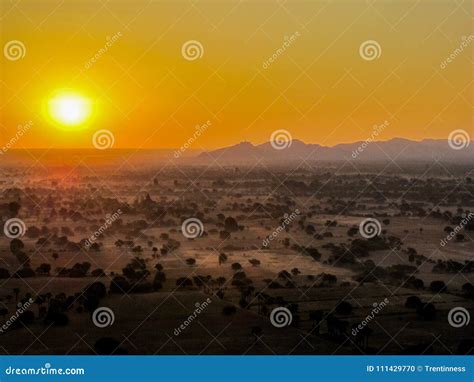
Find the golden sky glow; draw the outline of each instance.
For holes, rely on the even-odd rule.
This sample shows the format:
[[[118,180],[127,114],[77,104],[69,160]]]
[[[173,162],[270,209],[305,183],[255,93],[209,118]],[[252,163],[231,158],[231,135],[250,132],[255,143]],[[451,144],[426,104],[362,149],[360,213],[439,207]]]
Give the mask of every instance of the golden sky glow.
[[[0,5],[2,50],[0,80],[1,100],[0,123],[0,143],[10,141],[20,125],[32,120],[33,126],[14,147],[92,148],[91,138],[96,131],[107,128],[115,137],[114,148],[178,148],[194,134],[196,127],[210,121],[212,125],[192,144],[195,149],[223,147],[247,140],[257,143],[267,141],[274,130],[287,129],[295,139],[326,145],[368,139],[375,125],[390,121],[380,138],[404,137],[419,140],[425,138],[446,138],[453,129],[463,129],[473,134],[473,78],[474,42],[468,39],[473,33],[473,7],[470,1],[348,1],[316,2],[300,1],[276,2],[259,0],[250,2],[224,1],[148,1],[36,0],[12,1],[2,0]],[[69,89],[79,96],[72,102],[63,99],[63,105],[48,115],[64,126],[60,129],[42,110],[45,102],[62,89]],[[376,41],[380,47],[377,57],[371,61],[361,57],[360,45],[369,40]],[[23,42],[25,50],[19,59],[7,58],[6,44],[11,41]],[[200,43],[202,48],[197,57],[187,55],[182,45],[191,40]],[[467,46],[450,61],[445,61],[464,41]],[[94,118],[89,117],[88,100],[94,105]],[[67,124],[82,128],[65,129]]]

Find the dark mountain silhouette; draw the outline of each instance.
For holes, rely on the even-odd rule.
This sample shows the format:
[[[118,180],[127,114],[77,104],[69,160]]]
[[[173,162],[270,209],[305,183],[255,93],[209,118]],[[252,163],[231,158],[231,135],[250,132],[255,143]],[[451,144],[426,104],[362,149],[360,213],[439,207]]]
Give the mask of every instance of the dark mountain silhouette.
[[[233,146],[201,153],[197,156],[198,160],[207,161],[230,162],[279,161],[305,160],[316,161],[340,161],[344,160],[373,161],[435,161],[474,162],[474,144],[462,149],[456,150],[450,147],[447,140],[426,139],[422,141],[415,141],[399,138],[395,138],[388,141],[376,141],[369,143],[363,141],[345,144],[340,144],[330,147],[317,144],[307,144],[299,140],[293,140],[288,147],[278,150],[272,147],[270,142],[254,146],[251,142],[242,142]]]

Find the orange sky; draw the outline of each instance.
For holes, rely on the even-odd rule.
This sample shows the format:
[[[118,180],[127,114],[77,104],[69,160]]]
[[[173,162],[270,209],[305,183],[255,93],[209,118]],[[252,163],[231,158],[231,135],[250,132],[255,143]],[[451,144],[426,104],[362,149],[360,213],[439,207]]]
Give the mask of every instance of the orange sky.
[[[0,143],[10,142],[17,134],[17,126],[32,121],[32,127],[13,143],[12,148],[92,148],[92,136],[97,130],[106,129],[113,133],[115,148],[178,148],[194,135],[196,125],[210,121],[211,125],[192,144],[195,149],[222,147],[246,140],[256,143],[267,141],[274,130],[287,129],[295,139],[327,145],[367,139],[372,134],[374,124],[391,123],[380,136],[380,140],[401,137],[419,140],[425,138],[446,138],[453,129],[461,128],[473,134],[473,78],[474,42],[472,3],[457,1],[348,1],[317,2],[256,0],[251,2],[227,1],[149,1],[37,0],[1,1],[1,47],[16,39],[24,44],[26,54],[15,61],[1,56],[0,86],[1,92]],[[66,88],[76,91],[95,101],[95,115],[81,131],[58,129],[45,114],[44,104],[57,90]],[[202,57],[189,61],[182,56],[182,45],[189,40],[198,40],[203,46]],[[380,56],[372,60],[362,58],[358,49],[366,40],[375,40],[381,48]],[[468,37],[463,48],[446,64],[446,59],[462,45],[463,37]],[[281,48],[273,63],[267,60]],[[98,53],[94,64],[89,60]],[[107,51],[99,53],[108,42]]]

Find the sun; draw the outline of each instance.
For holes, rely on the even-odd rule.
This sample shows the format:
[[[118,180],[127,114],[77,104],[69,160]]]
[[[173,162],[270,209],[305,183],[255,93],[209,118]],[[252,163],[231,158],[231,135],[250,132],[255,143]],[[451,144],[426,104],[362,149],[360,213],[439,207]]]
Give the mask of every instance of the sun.
[[[57,93],[48,101],[47,110],[49,117],[57,124],[68,129],[80,129],[85,128],[92,114],[93,109],[93,105],[90,99],[75,92],[71,91],[62,91]]]

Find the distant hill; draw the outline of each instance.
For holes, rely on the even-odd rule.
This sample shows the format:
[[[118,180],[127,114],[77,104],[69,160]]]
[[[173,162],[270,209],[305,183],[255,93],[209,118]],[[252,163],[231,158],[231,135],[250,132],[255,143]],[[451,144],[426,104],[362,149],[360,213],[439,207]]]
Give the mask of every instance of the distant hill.
[[[441,161],[469,163],[474,162],[474,143],[458,151],[450,147],[447,140],[438,140],[428,139],[421,141],[415,141],[399,138],[395,138],[388,141],[382,141],[367,143],[362,141],[348,144],[340,144],[330,147],[317,144],[308,144],[294,139],[288,147],[278,150],[272,147],[270,142],[254,146],[251,142],[242,142],[236,145],[220,149],[200,153],[196,158],[201,161],[236,162],[254,162],[259,160],[264,161],[278,162],[299,160],[316,161],[341,161],[345,160],[372,161],[424,161],[431,162],[435,160]]]

